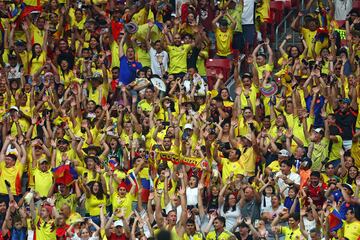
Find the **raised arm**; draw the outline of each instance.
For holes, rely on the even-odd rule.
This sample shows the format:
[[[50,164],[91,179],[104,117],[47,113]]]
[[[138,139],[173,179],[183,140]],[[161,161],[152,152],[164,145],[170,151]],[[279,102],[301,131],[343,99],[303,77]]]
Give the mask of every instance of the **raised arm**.
[[[300,23],[299,23],[301,18],[303,15],[303,14],[300,10],[298,14],[291,24],[291,27],[294,31],[299,32],[300,30]]]

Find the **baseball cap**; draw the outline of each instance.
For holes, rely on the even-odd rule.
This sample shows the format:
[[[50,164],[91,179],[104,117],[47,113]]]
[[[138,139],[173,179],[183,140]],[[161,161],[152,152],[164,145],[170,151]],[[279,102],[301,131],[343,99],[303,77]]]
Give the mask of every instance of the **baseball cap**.
[[[315,128],[314,130],[316,133],[323,134],[324,130],[321,128]]]
[[[48,161],[46,158],[42,158],[44,159],[39,160],[40,165],[41,164],[45,162],[49,162]]]
[[[92,76],[92,78],[98,78],[103,77],[103,75],[101,71],[95,71]]]
[[[16,106],[11,106],[9,110],[14,110],[18,112],[19,112],[19,108]]]
[[[122,220],[118,220],[114,222],[114,227],[118,227],[119,226],[123,227],[124,225]]]
[[[184,130],[187,129],[191,129],[192,131],[193,127],[192,124],[188,123],[184,125]]]
[[[18,46],[26,46],[26,42],[20,39],[18,40],[16,40],[15,45]]]
[[[281,149],[278,154],[279,156],[284,157],[289,157],[290,155],[289,151],[288,151],[285,149]]]
[[[90,18],[86,20],[86,23],[92,23],[96,24],[96,20],[92,18]]]
[[[343,103],[348,104],[352,103],[351,102],[349,98],[342,98],[340,101]]]
[[[247,135],[242,135],[241,137],[246,139],[250,141],[252,141],[252,138],[250,134],[245,134]]]
[[[347,183],[343,183],[342,186],[347,189],[351,191],[351,195],[352,194],[354,193],[353,189],[351,185]]]

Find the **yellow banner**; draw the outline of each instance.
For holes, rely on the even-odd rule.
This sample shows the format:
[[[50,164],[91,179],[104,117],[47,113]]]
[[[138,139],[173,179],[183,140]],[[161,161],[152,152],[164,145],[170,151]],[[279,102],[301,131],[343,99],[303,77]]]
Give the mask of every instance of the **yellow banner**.
[[[180,163],[193,167],[202,168],[202,158],[192,157],[187,157],[173,153],[164,151],[158,151],[157,154],[157,158],[162,161],[170,161],[174,163],[175,164],[180,164]]]

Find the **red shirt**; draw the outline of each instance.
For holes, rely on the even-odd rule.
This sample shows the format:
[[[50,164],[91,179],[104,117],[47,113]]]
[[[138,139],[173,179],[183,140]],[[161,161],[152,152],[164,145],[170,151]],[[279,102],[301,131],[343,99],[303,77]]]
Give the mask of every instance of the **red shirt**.
[[[312,185],[309,181],[305,186],[307,189],[306,194],[307,192],[307,196],[311,198],[313,201],[314,205],[318,207],[318,206],[322,207],[323,203],[324,203],[325,199],[324,193],[327,188],[327,186],[326,184],[321,182],[316,186],[312,186]],[[308,203],[308,201],[306,201],[306,206]]]
[[[128,240],[128,239],[125,234],[123,234],[119,236],[118,237],[115,233],[111,233],[110,237],[107,239],[112,240]]]

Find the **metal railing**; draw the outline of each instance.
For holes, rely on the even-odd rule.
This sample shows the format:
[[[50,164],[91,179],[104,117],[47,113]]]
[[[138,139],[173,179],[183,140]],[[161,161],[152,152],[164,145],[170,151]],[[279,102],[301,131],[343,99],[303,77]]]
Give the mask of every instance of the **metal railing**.
[[[288,34],[287,29],[288,25],[288,21],[289,19],[295,11],[295,8],[292,8],[289,12],[278,25],[276,28],[275,33],[275,49],[278,50],[279,46],[279,40],[284,37]],[[279,31],[282,27],[283,30],[281,34],[279,34]]]
[[[292,8],[290,11],[278,25],[276,28],[275,33],[275,48],[277,51],[279,47],[279,43],[280,39],[284,38],[288,33],[287,31],[288,21],[292,14],[300,10],[304,10],[305,8],[305,0],[301,0],[301,2],[300,9],[296,8]],[[281,34],[279,34],[279,31],[282,27],[283,30]],[[294,42],[294,37],[293,39],[293,44]],[[303,20],[302,18],[301,21]]]

